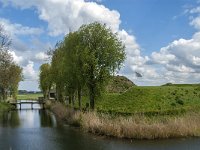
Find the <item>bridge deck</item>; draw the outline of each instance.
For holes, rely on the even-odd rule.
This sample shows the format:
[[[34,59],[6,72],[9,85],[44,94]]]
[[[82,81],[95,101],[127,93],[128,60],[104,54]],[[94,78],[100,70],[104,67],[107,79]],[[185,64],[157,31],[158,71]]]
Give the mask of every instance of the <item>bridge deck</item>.
[[[21,105],[24,104],[31,104],[31,109],[33,109],[33,104],[39,104],[43,106],[43,110],[44,108],[44,106],[45,102],[43,101],[21,101],[17,102],[10,102],[10,104],[15,106],[16,108],[18,104],[20,107],[20,111],[21,109]]]
[[[46,102],[35,102],[37,101],[33,102],[27,102],[29,101],[25,102],[10,102],[10,104],[44,104]]]

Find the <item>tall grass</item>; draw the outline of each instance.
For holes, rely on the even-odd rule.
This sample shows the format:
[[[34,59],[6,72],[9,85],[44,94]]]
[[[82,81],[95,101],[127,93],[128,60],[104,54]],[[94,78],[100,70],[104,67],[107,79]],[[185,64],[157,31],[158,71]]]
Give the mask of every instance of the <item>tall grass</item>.
[[[113,117],[109,115],[101,114],[94,112],[85,112],[75,111],[62,105],[62,104],[57,103],[50,106],[52,110],[60,120],[63,120],[70,124],[74,125],[79,126],[85,131],[100,135],[110,136],[120,138],[143,139],[149,139],[168,138],[181,137],[196,136],[200,136],[200,119],[198,113],[185,114],[181,116],[173,117],[164,116],[160,117],[153,117],[151,118],[144,115],[136,115],[127,117],[117,116]]]
[[[188,116],[183,116],[179,118],[169,118],[164,121],[162,120],[154,120],[152,121],[144,116],[134,116],[126,118],[124,117],[118,117],[113,119],[103,115],[101,116],[95,113],[86,113],[81,116],[83,116],[82,121],[82,126],[86,131],[102,135],[118,137],[119,138],[123,138],[144,139],[152,139],[165,138],[180,137],[195,136],[199,136],[200,134],[200,120],[198,116],[196,115],[192,116],[186,115]]]

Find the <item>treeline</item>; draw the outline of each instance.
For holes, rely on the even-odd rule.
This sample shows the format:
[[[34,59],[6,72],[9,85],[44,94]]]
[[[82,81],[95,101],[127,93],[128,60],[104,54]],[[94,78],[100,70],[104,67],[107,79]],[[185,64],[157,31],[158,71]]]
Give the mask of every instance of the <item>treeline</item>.
[[[7,100],[8,96],[14,98],[12,99],[16,99],[17,97],[18,87],[19,83],[22,79],[22,68],[15,63],[13,59],[13,57],[9,50],[10,50],[11,40],[7,34],[6,34],[4,29],[2,25],[0,25],[0,100]]]
[[[51,51],[51,62],[46,64],[41,65],[40,70],[40,87],[43,92],[46,99],[48,98],[50,90],[55,87],[56,91],[56,95],[58,100],[63,102],[68,96],[69,104],[74,105],[76,97],[78,100],[80,110],[81,108],[82,95],[88,95],[90,107],[92,109],[94,109],[95,101],[101,94],[109,80],[111,76],[119,70],[125,58],[125,47],[120,39],[116,33],[114,33],[105,25],[96,22],[90,24],[81,26],[78,31],[69,33],[63,40],[56,45],[55,49]]]

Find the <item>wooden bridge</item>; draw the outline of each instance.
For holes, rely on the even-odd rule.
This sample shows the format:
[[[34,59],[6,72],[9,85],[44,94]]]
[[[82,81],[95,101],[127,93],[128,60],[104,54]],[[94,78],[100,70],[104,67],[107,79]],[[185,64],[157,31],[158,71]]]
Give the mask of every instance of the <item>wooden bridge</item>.
[[[10,102],[11,105],[15,106],[16,109],[18,104],[20,106],[19,109],[21,110],[23,104],[30,104],[31,105],[31,109],[35,109],[33,107],[34,104],[37,104],[42,105],[42,109],[44,109],[44,104],[46,103],[42,100],[33,101],[29,100],[23,101],[25,100],[22,101]]]

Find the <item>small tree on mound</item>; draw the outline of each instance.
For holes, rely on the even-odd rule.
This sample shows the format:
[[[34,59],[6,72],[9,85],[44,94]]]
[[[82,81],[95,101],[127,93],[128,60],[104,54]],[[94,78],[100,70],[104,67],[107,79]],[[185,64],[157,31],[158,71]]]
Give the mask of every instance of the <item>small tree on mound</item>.
[[[105,84],[108,80],[110,76],[118,70],[119,70],[122,64],[125,59],[125,47],[122,43],[118,36],[111,31],[111,29],[107,28],[106,25],[103,25],[99,23],[95,22],[88,25],[84,25],[79,29],[80,39],[80,46],[82,50],[85,55],[84,60],[84,72],[86,75],[86,83],[89,90],[90,101],[90,105],[91,109],[94,109],[95,101],[95,100],[100,93],[101,89],[105,88]]]

